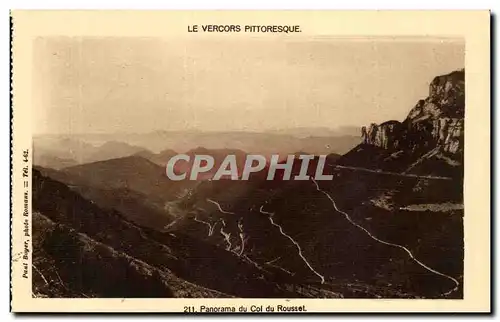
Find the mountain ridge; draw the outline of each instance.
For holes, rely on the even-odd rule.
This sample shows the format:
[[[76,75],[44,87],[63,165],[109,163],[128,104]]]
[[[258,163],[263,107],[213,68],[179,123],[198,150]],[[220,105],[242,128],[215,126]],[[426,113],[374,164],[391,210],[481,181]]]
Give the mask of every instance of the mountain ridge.
[[[347,153],[339,160],[339,164],[359,166],[369,168],[388,170],[417,174],[435,174],[436,170],[457,178],[463,176],[463,170],[464,132],[465,96],[465,70],[464,69],[435,77],[429,85],[429,96],[417,102],[402,122],[392,120],[377,124],[373,123],[361,128],[363,142]]]

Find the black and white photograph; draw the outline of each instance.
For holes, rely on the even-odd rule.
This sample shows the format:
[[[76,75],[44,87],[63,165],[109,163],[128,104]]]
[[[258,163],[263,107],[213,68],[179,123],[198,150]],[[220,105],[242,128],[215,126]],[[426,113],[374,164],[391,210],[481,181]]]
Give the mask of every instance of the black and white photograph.
[[[472,193],[465,179],[474,174],[466,169],[466,136],[476,131],[465,116],[478,106],[470,106],[466,37],[438,36],[337,36],[307,34],[307,25],[299,23],[257,24],[195,23],[188,22],[180,35],[38,35],[30,40],[30,144],[18,153],[25,194],[20,193],[19,231],[25,240],[18,253],[13,250],[13,260],[19,260],[20,277],[30,283],[32,299],[153,299],[172,298],[195,299],[295,299],[267,309],[272,312],[308,311],[306,299],[346,300],[465,300],[467,263],[467,226],[489,217],[478,208],[476,214],[465,211],[466,193]],[[266,306],[237,306],[221,301],[182,306],[184,313],[266,311]]]

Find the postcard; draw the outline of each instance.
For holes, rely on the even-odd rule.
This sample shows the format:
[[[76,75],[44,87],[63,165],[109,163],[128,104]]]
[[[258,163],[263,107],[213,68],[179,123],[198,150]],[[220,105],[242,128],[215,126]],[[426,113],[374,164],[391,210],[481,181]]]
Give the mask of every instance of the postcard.
[[[12,11],[12,120],[11,309],[15,312],[135,312],[190,313],[490,312],[490,11]]]

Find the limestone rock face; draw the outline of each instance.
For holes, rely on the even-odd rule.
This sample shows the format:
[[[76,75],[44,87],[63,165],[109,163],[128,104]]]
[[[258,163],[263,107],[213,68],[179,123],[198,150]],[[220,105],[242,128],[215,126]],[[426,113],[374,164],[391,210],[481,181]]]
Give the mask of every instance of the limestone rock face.
[[[384,148],[384,149],[395,148],[395,149],[399,147],[399,137],[401,133],[402,127],[402,123],[395,121],[388,121],[390,122],[385,122],[379,125],[372,123],[368,129],[365,128],[361,130],[365,132],[364,139],[364,143],[378,146]]]
[[[388,121],[379,125],[375,124],[361,128],[363,143],[377,146],[384,149],[414,151],[438,148],[442,151],[451,154],[463,154],[464,136],[465,86],[464,78],[465,74],[463,69],[446,75],[435,77],[429,87],[429,95],[426,99],[420,100],[410,112],[405,120],[401,123],[397,121]]]
[[[440,118],[434,121],[434,128],[433,135],[436,140],[437,138],[437,145],[442,147],[444,151],[450,153],[455,154],[459,152],[463,152],[464,126],[464,120],[456,118]]]

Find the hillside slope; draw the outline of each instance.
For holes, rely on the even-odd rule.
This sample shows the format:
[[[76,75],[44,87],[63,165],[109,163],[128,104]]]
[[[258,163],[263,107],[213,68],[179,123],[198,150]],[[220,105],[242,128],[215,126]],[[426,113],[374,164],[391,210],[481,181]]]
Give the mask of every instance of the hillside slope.
[[[216,247],[189,237],[181,233],[172,234],[156,232],[129,222],[119,212],[103,210],[90,201],[86,200],[63,184],[44,176],[39,171],[33,170],[33,180],[34,270],[38,272],[34,285],[34,292],[40,296],[60,296],[155,297],[161,296],[200,297],[240,296],[247,297],[282,297],[292,295],[277,288],[274,283],[260,278],[262,274],[253,264],[242,261],[232,254]]]

